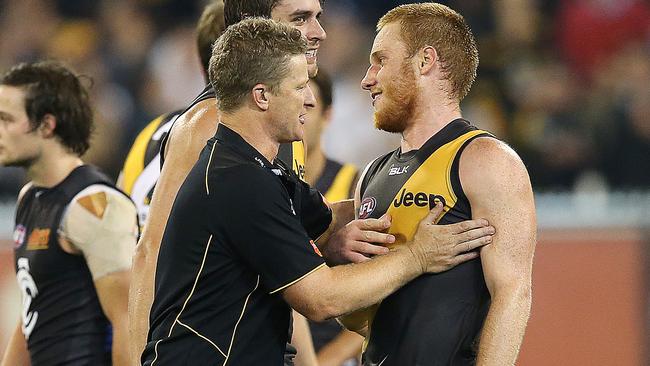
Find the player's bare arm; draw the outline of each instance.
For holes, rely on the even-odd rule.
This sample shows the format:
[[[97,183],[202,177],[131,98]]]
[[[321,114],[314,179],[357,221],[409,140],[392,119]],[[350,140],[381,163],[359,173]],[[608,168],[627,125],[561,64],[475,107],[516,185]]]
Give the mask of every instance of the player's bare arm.
[[[1,366],[29,366],[31,365],[27,348],[27,344],[21,328],[23,320],[19,319],[7,345],[4,355],[0,363]]]
[[[479,138],[472,142],[463,153],[460,162],[460,177],[463,188],[472,206],[472,212],[475,217],[485,217],[496,229],[492,245],[481,248],[481,258],[485,280],[491,296],[491,305],[481,333],[477,365],[514,365],[522,342],[531,307],[531,285],[532,265],[536,239],[536,221],[533,194],[529,178],[524,165],[516,153],[505,144],[495,139]]]
[[[165,161],[152,198],[148,220],[136,248],[132,266],[133,269],[129,299],[129,323],[131,339],[131,355],[133,359],[133,364],[139,364],[140,355],[146,343],[148,328],[149,313],[153,299],[153,291],[157,257],[168,216],[179,188],[197,159],[207,140],[214,135],[218,119],[218,111],[212,98],[197,104],[178,119],[170,133],[169,140],[166,146]]]

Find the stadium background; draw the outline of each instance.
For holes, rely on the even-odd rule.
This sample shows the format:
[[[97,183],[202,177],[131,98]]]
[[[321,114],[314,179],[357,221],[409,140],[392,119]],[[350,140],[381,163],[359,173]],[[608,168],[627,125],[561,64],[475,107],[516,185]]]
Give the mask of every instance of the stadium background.
[[[528,166],[535,191],[540,230],[534,270],[534,297],[532,314],[519,362],[523,365],[650,365],[650,122],[650,3],[640,0],[458,0],[442,2],[463,13],[477,38],[481,57],[477,81],[462,106],[465,117],[514,146]],[[91,91],[97,126],[92,148],[85,158],[116,176],[135,134],[153,117],[186,105],[203,86],[194,38],[194,26],[205,0],[0,0],[0,72],[17,62],[53,58],[61,60],[92,79]],[[325,149],[330,156],[362,166],[376,156],[395,147],[399,137],[373,131],[369,96],[358,85],[366,70],[376,22],[385,11],[406,1],[356,0],[327,0],[322,20],[328,36],[319,53],[319,63],[335,80],[334,119],[325,136]],[[18,316],[19,301],[12,260],[12,225],[15,197],[25,178],[18,169],[0,168],[0,355]]]

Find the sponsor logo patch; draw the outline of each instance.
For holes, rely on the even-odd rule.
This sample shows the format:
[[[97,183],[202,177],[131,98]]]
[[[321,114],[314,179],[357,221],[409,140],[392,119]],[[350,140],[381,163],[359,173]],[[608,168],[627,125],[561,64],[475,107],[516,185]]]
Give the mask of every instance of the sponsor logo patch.
[[[29,236],[27,243],[27,250],[43,250],[48,249],[48,246],[50,234],[50,229],[49,228],[45,229],[34,229]]]
[[[446,201],[444,197],[440,195],[432,194],[428,194],[424,192],[419,192],[415,193],[407,191],[406,189],[402,189],[400,196],[393,201],[393,206],[396,207],[404,206],[407,207],[414,205],[420,207],[424,207],[428,206],[430,210],[433,209],[438,201],[445,205],[446,205]]]
[[[392,166],[390,167],[388,175],[390,176],[399,175],[406,173],[407,173],[410,166],[408,165],[406,166],[397,166],[399,167]]]

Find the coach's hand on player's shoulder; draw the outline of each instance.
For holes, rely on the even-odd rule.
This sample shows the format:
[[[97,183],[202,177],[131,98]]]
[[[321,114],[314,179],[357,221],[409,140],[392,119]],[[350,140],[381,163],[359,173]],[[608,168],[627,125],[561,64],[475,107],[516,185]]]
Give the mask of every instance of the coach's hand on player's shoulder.
[[[437,273],[446,271],[462,263],[478,257],[479,253],[476,249],[491,243],[495,230],[485,219],[470,220],[448,225],[435,225],[436,219],[443,213],[443,205],[439,202],[420,223],[413,240],[407,244],[409,248],[422,267],[422,271],[426,273]]]
[[[386,214],[378,219],[357,219],[350,222],[331,236],[326,246],[322,247],[322,253],[329,265],[336,265],[350,263],[357,263],[369,260],[372,256],[389,253],[389,249],[383,245],[395,243],[395,236],[384,233],[391,225],[391,216]]]

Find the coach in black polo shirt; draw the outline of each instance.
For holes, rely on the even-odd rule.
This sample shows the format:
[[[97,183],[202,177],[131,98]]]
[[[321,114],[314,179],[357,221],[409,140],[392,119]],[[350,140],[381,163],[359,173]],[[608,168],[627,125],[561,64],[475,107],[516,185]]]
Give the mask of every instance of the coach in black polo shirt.
[[[151,312],[148,342],[142,358],[144,365],[282,365],[285,347],[290,331],[290,306],[311,319],[322,320],[374,304],[422,273],[443,271],[459,262],[449,258],[470,258],[466,256],[448,256],[442,260],[431,237],[436,232],[429,223],[422,223],[414,241],[364,263],[328,268],[301,222],[300,200],[309,196],[309,187],[275,159],[280,143],[302,139],[305,109],[314,105],[314,98],[308,85],[306,44],[297,30],[271,20],[252,18],[230,27],[215,45],[210,67],[210,77],[222,115],[216,135],[208,143],[177,195],[165,232],[157,264],[155,297]],[[319,231],[324,231],[329,223],[326,214]]]

